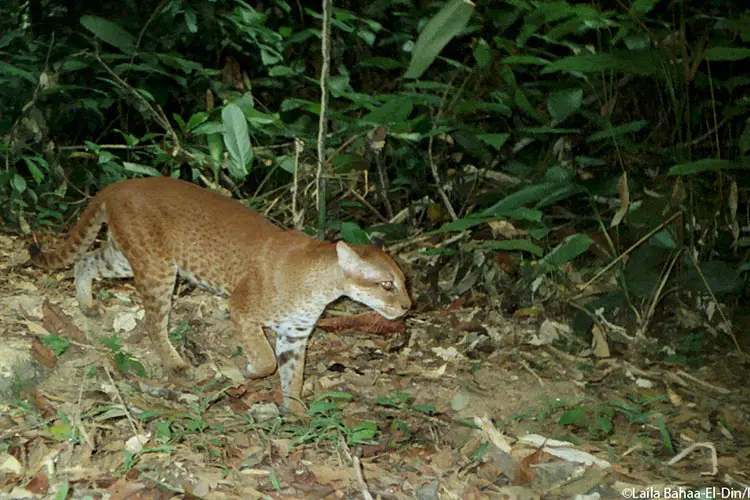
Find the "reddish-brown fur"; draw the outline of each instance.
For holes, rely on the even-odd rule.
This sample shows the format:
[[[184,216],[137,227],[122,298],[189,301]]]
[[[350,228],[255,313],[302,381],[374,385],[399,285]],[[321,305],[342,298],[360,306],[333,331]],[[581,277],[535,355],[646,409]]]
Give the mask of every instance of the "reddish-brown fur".
[[[281,229],[239,202],[184,181],[161,177],[130,180],[111,185],[98,193],[86,208],[65,242],[54,253],[35,252],[32,257],[35,262],[45,267],[59,267],[76,261],[76,284],[78,301],[86,313],[95,313],[91,297],[91,280],[100,277],[133,277],[146,311],[146,326],[160,355],[170,369],[178,370],[187,366],[167,340],[167,321],[177,273],[229,296],[229,308],[248,362],[248,377],[260,377],[272,374],[278,361],[286,405],[299,409],[299,405],[287,397],[298,398],[301,391],[305,344],[313,326],[327,304],[343,294],[360,301],[390,318],[405,314],[411,304],[402,271],[389,255],[373,245],[351,246],[318,241],[300,232]],[[103,248],[94,254],[84,255],[104,221],[108,224],[109,236]],[[262,326],[274,329],[277,335],[276,354],[263,333]]]

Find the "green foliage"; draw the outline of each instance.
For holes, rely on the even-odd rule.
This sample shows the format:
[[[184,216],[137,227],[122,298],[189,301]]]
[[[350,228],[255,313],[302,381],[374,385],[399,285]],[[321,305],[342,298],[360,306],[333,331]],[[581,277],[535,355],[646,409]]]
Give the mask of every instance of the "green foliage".
[[[65,353],[70,346],[70,342],[68,339],[54,335],[47,336],[41,337],[42,344],[49,348],[56,356],[60,356]]]
[[[640,0],[606,6],[565,1],[476,2],[448,0],[423,6],[411,3],[338,4],[333,13],[329,117],[326,145],[330,164],[325,174],[328,236],[361,243],[376,233],[391,241],[423,233],[444,239],[466,230],[472,239],[421,252],[420,256],[458,259],[503,251],[526,263],[541,261],[529,274],[550,273],[570,262],[587,274],[593,233],[604,233],[607,251],[613,259],[679,209],[689,215],[640,245],[648,259],[630,259],[615,268],[622,289],[600,300],[606,313],[631,309],[634,301],[653,296],[668,251],[701,242],[696,254],[715,293],[738,298],[747,293],[740,275],[748,266],[740,252],[739,217],[750,193],[746,175],[750,136],[749,79],[743,71],[750,55],[747,5],[729,2],[720,14],[701,5]],[[315,170],[319,96],[320,11],[282,0],[255,6],[241,0],[191,3],[138,0],[126,15],[107,2],[70,12],[71,4],[53,0],[41,20],[0,6],[0,215],[6,225],[23,228],[60,227],[80,208],[81,195],[128,177],[166,175],[227,187],[235,196],[256,195],[253,205],[273,201],[274,218],[288,224],[292,181],[297,173],[305,222],[314,221],[309,181]],[[699,285],[694,264],[682,260],[669,280]],[[630,202],[615,224],[622,173],[627,173]],[[508,222],[524,236],[490,234],[489,223]],[[368,137],[384,126],[384,147],[375,150]],[[492,272],[474,288],[496,289]],[[478,270],[466,265],[466,277]],[[297,154],[295,139],[305,145]],[[361,189],[365,170],[368,190]]]

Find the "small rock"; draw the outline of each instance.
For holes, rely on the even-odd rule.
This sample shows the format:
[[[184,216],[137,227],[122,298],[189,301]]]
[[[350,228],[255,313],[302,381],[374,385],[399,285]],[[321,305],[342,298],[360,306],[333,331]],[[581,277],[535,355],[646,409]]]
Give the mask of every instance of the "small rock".
[[[116,316],[113,323],[113,328],[115,332],[129,332],[135,329],[137,324],[136,315],[132,312],[124,312]]]
[[[279,417],[280,414],[278,406],[272,402],[267,403],[259,403],[252,406],[247,412],[253,417],[256,422],[263,422]]]
[[[433,481],[425,484],[420,487],[417,493],[418,500],[435,500],[439,499],[438,492],[439,487],[439,483],[438,479]]]

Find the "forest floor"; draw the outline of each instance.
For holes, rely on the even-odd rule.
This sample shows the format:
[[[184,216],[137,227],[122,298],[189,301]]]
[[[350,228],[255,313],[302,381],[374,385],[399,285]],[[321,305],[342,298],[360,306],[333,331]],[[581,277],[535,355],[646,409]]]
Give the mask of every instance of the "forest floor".
[[[344,300],[327,311],[328,328],[316,330],[309,345],[304,400],[310,409],[306,419],[278,414],[277,377],[245,382],[231,366],[233,327],[226,314],[226,300],[201,290],[179,284],[170,325],[175,345],[194,367],[193,382],[168,382],[146,339],[138,343],[128,341],[144,312],[130,280],[98,282],[96,289],[105,314],[96,320],[82,316],[76,304],[70,269],[51,273],[23,265],[27,257],[23,238],[0,234],[0,498],[397,498],[574,498],[657,498],[676,493],[677,488],[713,488],[717,499],[731,491],[750,493],[750,363],[740,354],[706,355],[698,367],[622,355],[596,357],[589,349],[573,353],[563,349],[570,319],[544,315],[510,316],[491,311],[486,297],[470,293],[446,307],[422,303],[401,323],[371,323],[371,316],[355,316],[369,333],[342,331],[346,316],[364,310]]]

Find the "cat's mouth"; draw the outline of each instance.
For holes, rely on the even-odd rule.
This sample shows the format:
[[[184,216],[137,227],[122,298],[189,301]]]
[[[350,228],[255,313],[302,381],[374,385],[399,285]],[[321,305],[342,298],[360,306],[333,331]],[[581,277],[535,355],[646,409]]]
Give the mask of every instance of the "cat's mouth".
[[[394,320],[398,318],[403,316],[407,312],[409,308],[405,308],[402,306],[394,306],[392,307],[387,307],[383,308],[378,311],[382,316],[389,320]]]

